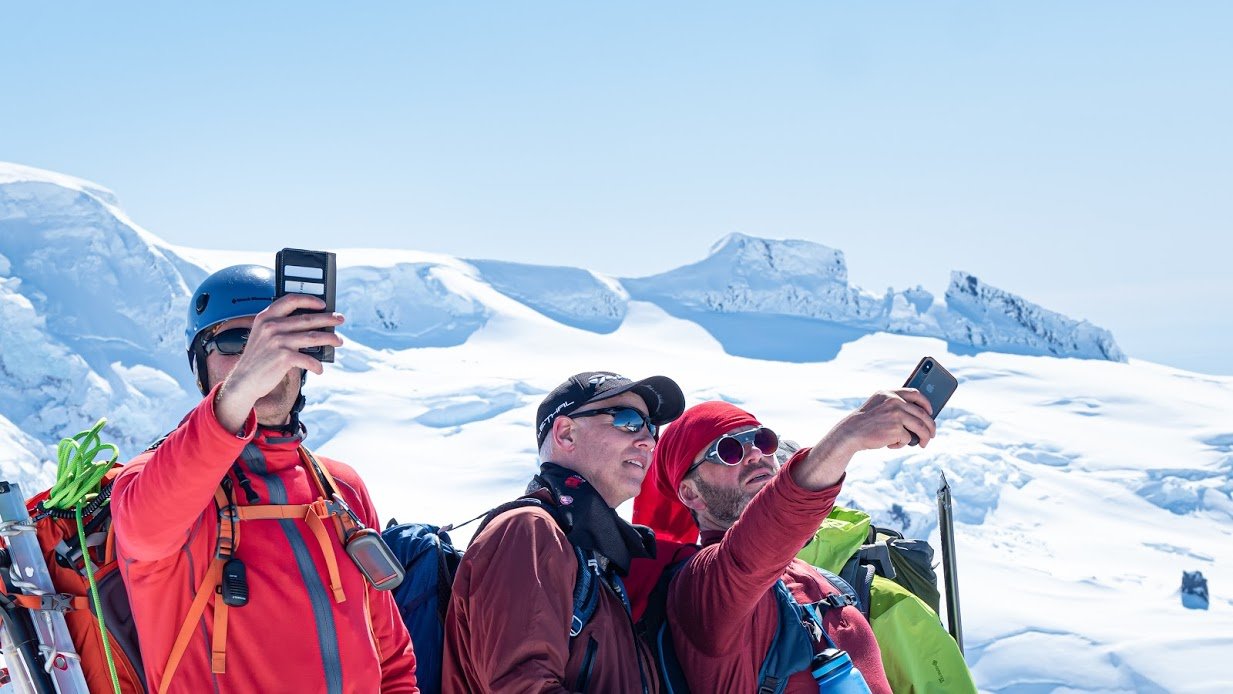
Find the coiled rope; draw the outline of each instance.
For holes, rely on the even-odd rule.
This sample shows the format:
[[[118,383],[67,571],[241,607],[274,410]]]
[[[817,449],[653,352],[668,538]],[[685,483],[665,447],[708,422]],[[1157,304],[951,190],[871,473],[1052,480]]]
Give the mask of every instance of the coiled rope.
[[[91,514],[97,511],[109,501],[110,494],[99,494],[99,484],[118,459],[119,451],[115,445],[102,442],[99,433],[107,421],[103,417],[90,429],[60,441],[58,448],[58,470],[56,480],[43,506],[58,517],[65,517],[54,511],[73,511],[79,535],[90,592],[97,617],[112,685],[116,694],[122,694],[110,645],[99,593],[88,548],[82,512],[88,508]],[[110,457],[102,461],[94,460],[103,451],[110,451]]]

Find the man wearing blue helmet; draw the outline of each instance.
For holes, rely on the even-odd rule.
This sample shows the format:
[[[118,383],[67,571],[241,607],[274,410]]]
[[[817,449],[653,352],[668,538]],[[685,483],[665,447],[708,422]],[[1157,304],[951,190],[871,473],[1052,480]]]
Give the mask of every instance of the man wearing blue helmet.
[[[342,463],[313,455],[300,444],[305,432],[298,419],[305,373],[322,373],[322,364],[302,349],[343,343],[330,329],[344,323],[341,314],[323,312],[324,302],[313,296],[289,294],[275,300],[274,272],[264,267],[241,264],[207,276],[189,302],[185,347],[204,400],[160,443],[130,462],[115,483],[113,498],[116,549],[138,631],[149,692],[317,691],[322,692],[417,692],[411,643],[389,592],[375,590],[346,549],[358,530],[378,524],[370,496],[354,470]]]

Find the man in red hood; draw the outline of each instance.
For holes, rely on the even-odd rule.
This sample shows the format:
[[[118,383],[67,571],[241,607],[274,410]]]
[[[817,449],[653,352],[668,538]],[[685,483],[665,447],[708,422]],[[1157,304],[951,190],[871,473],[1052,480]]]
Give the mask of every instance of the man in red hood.
[[[749,413],[726,402],[707,402],[689,409],[663,433],[634,509],[634,521],[651,526],[661,541],[693,543],[700,533],[702,549],[685,564],[670,585],[666,618],[685,677],[693,691],[756,691],[760,685],[759,672],[779,625],[774,586],[782,579],[798,603],[814,603],[838,592],[818,571],[794,556],[811,538],[831,510],[852,457],[859,451],[907,446],[914,432],[925,447],[936,432],[928,401],[913,388],[875,394],[858,409],[843,419],[813,447],[799,450],[781,469],[774,458],[779,438]],[[873,692],[891,694],[871,627],[854,605],[825,611],[823,628],[838,647],[847,651]],[[817,692],[819,687],[807,669],[790,676],[784,692]]]

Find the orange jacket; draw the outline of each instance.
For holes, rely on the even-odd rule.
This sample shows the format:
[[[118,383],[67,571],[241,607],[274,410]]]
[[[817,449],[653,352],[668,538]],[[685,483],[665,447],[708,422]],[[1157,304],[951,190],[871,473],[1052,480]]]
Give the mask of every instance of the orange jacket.
[[[225,673],[211,673],[211,644],[216,596],[212,597],[171,681],[171,692],[381,692],[417,693],[410,640],[390,593],[372,590],[345,552],[335,532],[329,532],[346,599],[338,603],[331,591],[322,548],[303,520],[251,520],[240,524],[237,556],[246,566],[250,598],[247,605],[227,609]],[[217,545],[218,517],[214,496],[224,476],[232,477],[236,504],[249,505],[248,495],[229,470],[235,462],[262,504],[308,504],[321,494],[297,452],[301,439],[258,428],[251,414],[243,438],[222,429],[212,409],[216,388],[155,451],[137,456],[117,479],[112,503],[118,555],[138,631],[150,692],[158,691],[173,644],[212,560]],[[366,488],[352,469],[335,461],[318,458],[335,479],[341,495],[368,527],[380,527]]]
[[[578,562],[573,547],[550,514],[542,509],[528,506],[498,515],[470,544],[456,575],[445,630],[443,692],[530,694],[585,691],[636,694],[643,691],[644,676],[650,693],[658,690],[649,654],[636,636],[623,602],[607,586],[600,586],[599,604],[590,622],[571,644],[569,635]],[[580,680],[590,649],[590,674],[585,683]]]
[[[754,498],[728,532],[702,532],[702,547],[674,578],[669,591],[667,617],[681,667],[693,692],[755,692],[758,673],[778,627],[778,611],[772,587],[781,578],[799,602],[814,602],[837,592],[814,568],[795,557],[829,513],[842,483],[816,492],[803,489],[792,480],[790,466],[809,452],[804,448]],[[846,649],[875,694],[891,694],[872,628],[855,606],[826,610],[823,626],[839,648]],[[817,693],[819,687],[807,670],[790,677],[785,693]]]

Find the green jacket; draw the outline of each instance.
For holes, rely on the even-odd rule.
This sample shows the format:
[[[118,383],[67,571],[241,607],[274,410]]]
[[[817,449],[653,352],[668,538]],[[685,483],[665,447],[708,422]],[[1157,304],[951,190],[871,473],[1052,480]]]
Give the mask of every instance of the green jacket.
[[[875,576],[871,588],[869,618],[881,652],[886,674],[896,694],[973,693],[977,691],[968,668],[954,640],[943,627],[937,614],[926,604],[901,585],[880,576]],[[803,561],[838,574],[850,557],[857,552],[866,539],[871,522],[870,516],[862,512],[836,506],[817,532],[814,538],[798,555]]]

